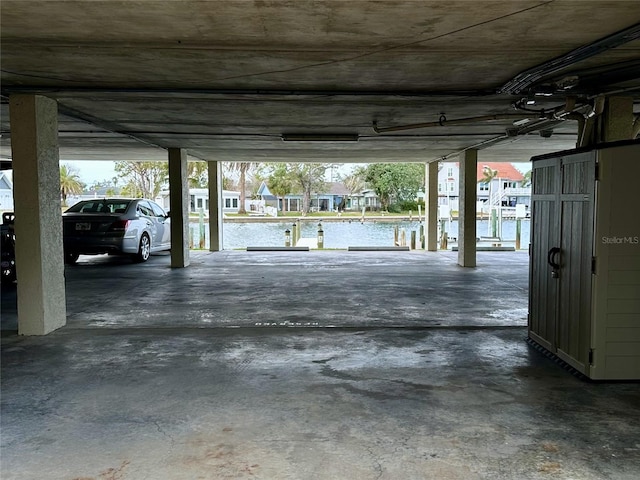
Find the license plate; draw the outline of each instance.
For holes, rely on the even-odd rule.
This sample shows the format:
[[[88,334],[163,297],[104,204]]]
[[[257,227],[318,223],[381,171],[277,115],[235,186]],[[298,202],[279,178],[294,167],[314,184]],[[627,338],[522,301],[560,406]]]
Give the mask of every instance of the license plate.
[[[91,223],[85,222],[81,223],[76,223],[75,228],[78,231],[87,231],[91,230]]]

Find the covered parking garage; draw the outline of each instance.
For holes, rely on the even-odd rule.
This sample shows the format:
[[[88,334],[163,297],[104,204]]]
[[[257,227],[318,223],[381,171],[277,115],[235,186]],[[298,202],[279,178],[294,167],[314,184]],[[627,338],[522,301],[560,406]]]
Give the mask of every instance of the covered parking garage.
[[[57,2],[7,1],[2,7],[2,156],[12,161],[15,176],[19,275],[16,316],[3,309],[3,321],[13,318],[21,335],[54,333],[43,338],[15,336],[10,325],[3,335],[3,477],[12,478],[341,478],[547,478],[635,478],[640,468],[638,385],[592,385],[573,378],[526,345],[526,254],[513,260],[517,279],[492,267],[493,259],[475,253],[473,222],[468,222],[458,255],[429,252],[405,257],[329,255],[298,258],[218,252],[194,255],[183,246],[187,156],[209,162],[211,198],[219,198],[219,161],[411,161],[424,163],[431,180],[442,159],[459,159],[465,171],[475,172],[477,161],[522,161],[538,154],[637,136],[638,13],[631,2],[395,2],[153,2]],[[174,247],[170,258],[158,257],[148,266],[88,264],[84,270],[63,270],[57,180],[58,158],[169,160]],[[305,328],[334,325],[338,319],[350,330]],[[212,222],[212,239],[220,238],[221,221]],[[461,192],[475,190],[475,179],[461,183]],[[432,208],[428,241],[435,245]],[[161,279],[154,292],[145,275]],[[297,277],[294,290],[279,281]],[[428,184],[431,208],[436,189]]]

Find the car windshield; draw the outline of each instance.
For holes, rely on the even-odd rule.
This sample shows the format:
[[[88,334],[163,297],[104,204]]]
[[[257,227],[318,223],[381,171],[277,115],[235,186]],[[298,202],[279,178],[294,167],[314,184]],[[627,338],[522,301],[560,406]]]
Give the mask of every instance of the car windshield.
[[[115,200],[97,199],[95,200],[83,201],[76,204],[67,209],[66,212],[77,213],[103,213],[107,214],[114,213],[125,213],[132,200]]]

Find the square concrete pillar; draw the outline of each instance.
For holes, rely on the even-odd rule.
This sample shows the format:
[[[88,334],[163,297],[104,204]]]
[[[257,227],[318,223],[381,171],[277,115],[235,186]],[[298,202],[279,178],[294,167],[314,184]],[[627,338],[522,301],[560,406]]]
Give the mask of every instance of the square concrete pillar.
[[[471,149],[460,154],[459,179],[459,202],[458,225],[458,265],[465,267],[476,267],[476,212],[477,190],[477,150]]]
[[[222,229],[223,231],[222,208],[222,171],[220,162],[210,161],[208,164],[208,177],[209,199],[209,215],[210,251],[221,251],[223,248]]]
[[[59,164],[57,103],[49,98],[33,95],[11,95],[10,101],[11,148],[12,152],[16,246],[18,333],[22,335],[44,335],[66,324],[66,309]]]
[[[425,169],[425,224],[426,247],[427,251],[437,251],[438,241],[437,235],[438,221],[438,174],[439,162],[435,162],[427,163]]]
[[[171,268],[181,268],[186,267],[190,264],[189,251],[189,190],[187,168],[187,156],[184,150],[176,148],[171,148],[168,150],[169,172],[169,179],[171,226]]]
[[[633,110],[633,106],[634,102],[632,97],[609,97],[606,99],[604,111],[600,119],[601,140],[604,142],[609,142],[632,139],[634,122],[635,118]]]

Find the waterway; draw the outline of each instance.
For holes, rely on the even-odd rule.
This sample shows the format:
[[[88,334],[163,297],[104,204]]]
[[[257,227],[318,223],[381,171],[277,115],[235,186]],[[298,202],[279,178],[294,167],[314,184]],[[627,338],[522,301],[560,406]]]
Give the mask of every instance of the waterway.
[[[394,238],[394,227],[397,225],[401,231],[405,231],[407,246],[410,241],[411,231],[416,231],[419,239],[420,222],[414,221],[383,222],[367,221],[362,223],[355,219],[351,221],[337,222],[326,222],[321,225],[324,231],[324,248],[345,249],[351,246],[392,246]],[[241,249],[251,246],[284,246],[286,229],[292,230],[292,222],[261,223],[223,223],[223,249]],[[515,242],[516,232],[516,220],[503,220],[501,238],[506,242]],[[302,237],[317,237],[318,221],[302,221]],[[523,219],[521,225],[521,249],[528,248],[530,236],[530,223],[529,219]],[[486,220],[477,220],[477,237],[490,236],[490,222]],[[454,220],[446,223],[445,228],[449,237],[458,237],[458,221]],[[200,226],[196,223],[192,223],[190,228],[195,239],[193,247],[198,248]],[[204,249],[209,247],[208,225],[204,225],[205,242]]]

